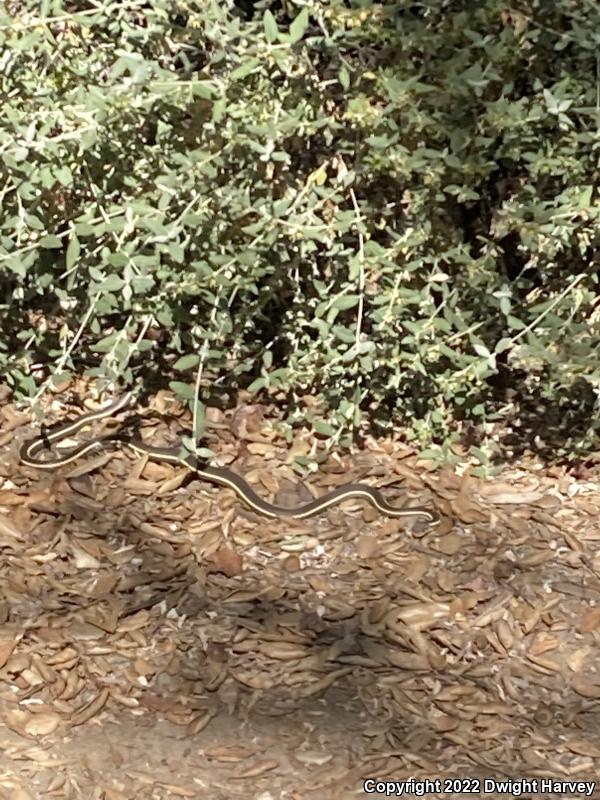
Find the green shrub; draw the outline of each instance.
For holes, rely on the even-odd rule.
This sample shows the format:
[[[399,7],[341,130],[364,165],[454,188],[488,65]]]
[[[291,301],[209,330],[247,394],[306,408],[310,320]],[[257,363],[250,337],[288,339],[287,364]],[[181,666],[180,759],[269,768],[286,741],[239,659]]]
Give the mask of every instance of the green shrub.
[[[33,395],[39,384],[70,372],[129,383],[137,377],[167,381],[186,399],[219,393],[233,401],[240,386],[279,400],[289,422],[305,421],[343,446],[369,420],[379,431],[400,427],[434,459],[453,458],[460,440],[481,463],[534,440],[538,425],[559,456],[587,447],[600,379],[597,351],[598,162],[600,120],[597,3],[531,0],[526,11],[508,10],[505,2],[341,3],[121,2],[102,6],[25,0],[0,15],[0,58],[2,62],[0,279],[2,283],[0,368],[19,395]],[[517,430],[504,441],[494,433],[500,424]]]

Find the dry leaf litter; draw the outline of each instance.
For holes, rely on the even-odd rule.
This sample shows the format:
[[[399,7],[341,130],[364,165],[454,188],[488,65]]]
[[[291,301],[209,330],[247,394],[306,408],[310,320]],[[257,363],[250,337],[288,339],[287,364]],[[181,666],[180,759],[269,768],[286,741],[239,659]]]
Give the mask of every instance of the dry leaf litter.
[[[352,500],[310,521],[265,520],[248,511],[230,491],[208,486],[185,471],[116,450],[102,451],[50,472],[19,465],[18,444],[35,433],[29,417],[5,403],[1,409],[0,460],[0,799],[60,798],[103,800],[254,797],[258,800],[361,797],[366,777],[380,780],[548,777],[576,781],[600,776],[600,539],[598,482],[535,465],[507,468],[499,478],[483,481],[447,470],[429,471],[399,442],[368,440],[362,453],[330,461],[308,482],[320,494],[342,483],[367,477],[379,486],[402,485],[406,504],[435,504],[443,518],[438,529],[386,518]],[[211,408],[209,445],[264,496],[293,506],[311,497],[290,466],[296,456],[310,453],[311,442],[300,434],[290,447],[263,423],[260,407],[247,405],[230,416]],[[170,416],[144,418],[141,433],[156,443],[170,443],[190,421],[161,393],[153,405]],[[65,420],[69,404],[55,402],[47,407],[48,419]]]

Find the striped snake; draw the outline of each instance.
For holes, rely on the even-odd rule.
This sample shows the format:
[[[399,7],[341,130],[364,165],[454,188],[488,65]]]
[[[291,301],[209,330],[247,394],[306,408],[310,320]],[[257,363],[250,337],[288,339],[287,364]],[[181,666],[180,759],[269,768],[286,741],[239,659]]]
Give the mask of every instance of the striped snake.
[[[38,456],[42,451],[74,434],[91,422],[111,416],[130,405],[133,396],[130,392],[106,407],[82,415],[72,421],[25,442],[20,448],[19,455],[21,462],[32,467],[44,469],[54,469],[70,463],[92,450],[103,447],[109,443],[127,447],[156,461],[182,465],[210,483],[230,488],[252,509],[262,515],[270,518],[285,517],[301,519],[315,515],[347,499],[357,498],[366,500],[380,512],[388,517],[397,518],[420,516],[431,526],[440,523],[437,512],[421,506],[399,508],[389,504],[379,489],[363,483],[348,483],[340,486],[328,493],[295,508],[287,508],[270,503],[259,496],[246,480],[227,468],[210,466],[180,447],[162,447],[148,444],[139,439],[132,439],[118,434],[91,439],[75,447],[65,455],[42,461]]]

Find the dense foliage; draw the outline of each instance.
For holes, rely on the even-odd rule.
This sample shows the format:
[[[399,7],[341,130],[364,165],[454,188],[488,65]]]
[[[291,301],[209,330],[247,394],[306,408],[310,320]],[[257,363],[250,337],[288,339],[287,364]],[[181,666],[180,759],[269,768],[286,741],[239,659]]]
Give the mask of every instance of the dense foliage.
[[[434,457],[452,457],[458,438],[483,465],[504,445],[517,452],[524,437],[568,455],[587,445],[600,382],[598,348],[598,163],[600,143],[600,16],[596,0],[529,0],[512,9],[502,0],[398,2],[221,2],[217,0],[86,3],[21,0],[0,13],[2,84],[0,191],[1,370],[19,395],[31,395],[68,372],[114,380],[165,380],[185,398],[216,393],[232,398],[240,385],[278,400],[289,421],[307,420],[317,431],[344,445],[367,420],[381,429],[401,427]],[[502,421],[514,434],[502,442],[495,432]]]

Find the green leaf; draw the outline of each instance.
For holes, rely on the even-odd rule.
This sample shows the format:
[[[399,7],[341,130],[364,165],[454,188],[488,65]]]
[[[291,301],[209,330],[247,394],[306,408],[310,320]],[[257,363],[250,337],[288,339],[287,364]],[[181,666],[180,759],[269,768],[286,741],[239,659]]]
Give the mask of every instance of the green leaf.
[[[188,401],[194,399],[195,395],[195,388],[193,385],[177,381],[169,381],[169,388],[177,395],[182,399]]]
[[[315,432],[322,435],[331,436],[335,436],[335,428],[330,424],[322,420],[313,420],[312,425]]]
[[[497,354],[502,352],[511,347],[513,342],[511,338],[503,337],[496,344],[494,351]]]
[[[332,332],[341,342],[352,344],[355,340],[355,332],[346,327],[339,325],[334,325],[332,328]]]
[[[326,321],[319,318],[315,316],[311,321],[311,326],[317,329],[322,339],[326,339],[330,332],[330,327]]]
[[[491,354],[486,346],[480,344],[474,343],[473,348],[477,354],[485,358],[489,358]]]
[[[206,424],[206,411],[204,403],[199,402],[194,410],[194,421],[195,425],[193,433],[196,443],[204,433]]]
[[[271,11],[268,9],[264,12],[263,19],[263,24],[267,41],[271,43],[277,41],[279,34],[277,23]]]
[[[173,367],[176,370],[181,371],[196,367],[199,362],[199,354],[187,354],[178,359],[174,364]]]
[[[218,94],[218,89],[214,84],[204,80],[194,81],[191,87],[193,94],[204,99],[211,99]]]
[[[115,274],[111,274],[106,277],[103,281],[100,288],[101,293],[117,292],[121,290],[125,284],[122,278]]]
[[[115,332],[103,338],[90,348],[95,352],[102,353],[106,353],[110,352],[113,348],[117,339],[118,334]]]
[[[308,9],[304,8],[295,18],[290,25],[289,30],[289,35],[291,43],[294,43],[300,40],[303,36],[309,24],[309,14]]]
[[[62,247],[62,242],[60,238],[54,235],[47,235],[42,237],[40,241],[40,246],[45,249],[58,249]]]
[[[425,460],[429,460],[436,461],[441,460],[443,456],[441,448],[436,446],[423,450],[419,452],[419,458]]]
[[[477,458],[480,464],[489,464],[489,456],[482,449],[475,446],[470,446],[470,453]]]
[[[54,171],[54,175],[61,185],[68,187],[72,185],[73,181],[73,176],[71,171],[68,166],[62,164],[59,168]]]
[[[579,208],[589,208],[592,204],[593,187],[594,186],[590,185],[580,187],[580,191],[578,193],[576,201]]]
[[[350,86],[350,75],[347,68],[343,64],[338,73],[338,79],[342,87],[346,90],[348,90]]]
[[[524,330],[527,326],[521,320],[517,318],[512,315],[507,315],[506,321],[509,327],[514,330]]]
[[[251,73],[259,66],[260,62],[259,58],[251,58],[232,71],[230,75],[230,80],[234,81],[245,77]]]
[[[265,377],[259,377],[252,382],[248,387],[248,391],[252,394],[256,393],[260,390],[266,387],[267,381]]]
[[[79,240],[74,230],[71,235],[66,254],[66,268],[69,269],[76,263],[79,257],[81,248]]]
[[[357,305],[360,299],[358,295],[343,295],[336,298],[331,302],[330,307],[339,309],[340,310],[346,310],[352,308]]]
[[[27,267],[23,260],[19,254],[10,254],[2,263],[3,268],[5,267],[13,273],[21,278],[24,278],[27,272]]]

